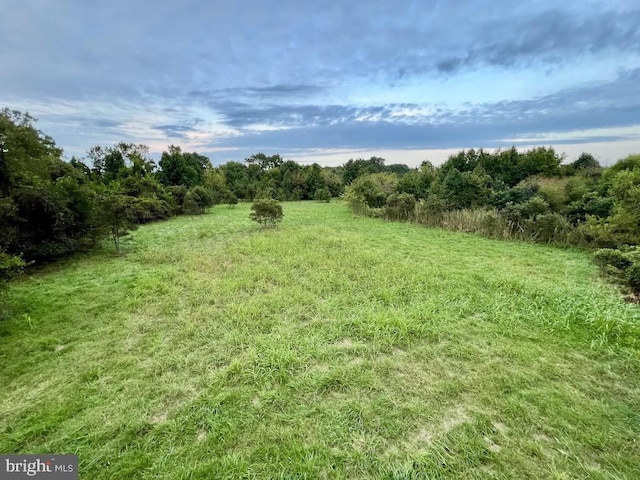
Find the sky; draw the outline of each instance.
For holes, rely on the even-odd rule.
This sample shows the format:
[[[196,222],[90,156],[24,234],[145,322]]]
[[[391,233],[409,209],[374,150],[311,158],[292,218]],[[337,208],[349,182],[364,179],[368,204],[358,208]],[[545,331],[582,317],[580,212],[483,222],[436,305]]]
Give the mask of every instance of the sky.
[[[304,164],[339,165],[351,158],[384,157],[388,163],[405,163],[413,167],[427,159],[438,165],[458,149],[551,146],[571,160],[586,150],[606,165],[640,150],[640,1],[546,0],[520,2],[515,0],[385,1],[315,0],[162,0],[4,0],[0,17],[0,106],[28,112],[39,120],[36,125],[64,149],[66,157],[83,156],[90,147],[122,141],[147,144],[155,156],[172,144],[209,156],[214,164],[243,159],[255,153],[278,154]]]

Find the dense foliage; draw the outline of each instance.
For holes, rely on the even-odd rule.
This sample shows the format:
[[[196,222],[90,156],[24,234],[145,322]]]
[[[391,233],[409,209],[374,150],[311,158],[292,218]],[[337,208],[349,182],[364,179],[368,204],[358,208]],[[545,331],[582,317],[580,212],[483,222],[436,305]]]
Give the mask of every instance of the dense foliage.
[[[401,176],[378,168],[362,169],[363,174],[351,179],[344,196],[355,213],[395,220],[415,221],[427,225],[480,234],[495,238],[511,238],[549,243],[578,245],[622,250],[618,253],[628,260],[626,268],[607,266],[599,256],[600,265],[638,293],[640,285],[637,281],[638,255],[628,249],[640,244],[640,156],[632,155],[608,168],[602,168],[591,154],[584,153],[572,163],[562,164],[563,159],[552,148],[540,147],[521,153],[514,148],[492,152],[481,150],[460,151],[437,168],[427,162]]]

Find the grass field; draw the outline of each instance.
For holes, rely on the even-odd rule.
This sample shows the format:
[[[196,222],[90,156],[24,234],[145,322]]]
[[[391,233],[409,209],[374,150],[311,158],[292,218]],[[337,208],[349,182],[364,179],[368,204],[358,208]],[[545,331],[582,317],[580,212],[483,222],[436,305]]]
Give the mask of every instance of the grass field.
[[[353,217],[342,203],[284,203],[284,221],[277,229],[260,231],[249,219],[249,205],[218,207],[201,217],[182,217],[142,227],[123,242],[123,256],[113,255],[108,242],[103,250],[47,268],[11,285],[4,303],[11,313],[0,325],[0,453],[78,453],[82,479],[365,478],[553,478],[640,479],[640,315],[638,307],[623,303],[614,288],[603,283],[584,252],[523,243],[496,241],[407,224]]]

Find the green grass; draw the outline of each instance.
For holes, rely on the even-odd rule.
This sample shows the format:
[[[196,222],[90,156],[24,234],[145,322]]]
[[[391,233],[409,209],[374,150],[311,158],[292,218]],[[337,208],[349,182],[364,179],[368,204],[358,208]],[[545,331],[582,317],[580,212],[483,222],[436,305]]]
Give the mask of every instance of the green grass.
[[[461,478],[579,478],[612,479],[640,478],[640,409],[639,308],[623,303],[614,288],[601,282],[587,255],[577,250],[493,240],[408,224],[353,217],[342,203],[284,203],[284,221],[277,229],[260,231],[249,219],[249,205],[218,207],[201,217],[182,217],[142,227],[123,242],[124,255],[116,256],[108,248],[45,269],[10,285],[5,301],[11,315],[0,323],[0,453],[78,453],[81,478],[101,479],[324,478]]]

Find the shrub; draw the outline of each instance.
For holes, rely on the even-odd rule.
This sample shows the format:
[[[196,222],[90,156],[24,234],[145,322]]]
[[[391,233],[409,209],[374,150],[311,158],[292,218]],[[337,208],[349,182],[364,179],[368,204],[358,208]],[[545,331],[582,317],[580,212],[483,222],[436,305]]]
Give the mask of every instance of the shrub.
[[[501,239],[510,237],[510,225],[506,218],[497,211],[488,209],[486,210],[479,210],[478,213],[481,213],[478,224],[478,233],[483,236],[490,238],[497,238]]]
[[[565,243],[571,230],[570,225],[564,216],[556,213],[537,215],[535,218],[528,221],[530,222],[531,234],[535,241],[550,243]]]
[[[175,186],[166,187],[170,197],[173,209],[174,214],[182,213],[183,209],[184,201],[187,191],[187,187],[183,185]]]
[[[525,218],[533,218],[539,215],[545,214],[549,212],[549,205],[544,199],[539,196],[534,196],[525,202],[521,204],[516,207],[521,213]]]
[[[7,254],[3,252],[0,252],[0,287],[2,287],[2,284],[12,278],[20,274],[27,265],[20,257]]]
[[[317,189],[314,196],[314,200],[322,202],[329,203],[331,198],[331,194],[328,189],[324,188],[321,188]]]
[[[398,179],[395,175],[388,173],[376,173],[366,175],[359,177],[347,188],[345,197],[354,210],[354,213],[359,213],[354,209],[360,209],[362,205],[371,208],[381,208],[385,206],[387,198],[394,192],[398,183]]]
[[[605,218],[610,215],[614,204],[614,199],[610,197],[602,197],[596,192],[589,192],[571,204],[567,212],[567,216],[570,222],[575,225],[585,222],[587,220],[587,216],[590,215],[599,218]]]
[[[250,218],[262,227],[267,227],[271,228],[275,227],[276,223],[281,221],[283,216],[282,206],[274,199],[259,199],[254,201],[251,207],[252,213],[250,214]]]
[[[569,179],[565,178],[549,177],[533,177],[523,181],[522,184],[527,185],[533,185],[537,186],[538,194],[546,203],[548,208],[549,208],[554,212],[561,212],[565,209],[569,202],[569,198],[567,192]]]
[[[594,255],[594,261],[604,273],[612,277],[619,282],[630,287],[636,292],[640,292],[640,248],[636,247],[623,247],[619,249],[599,249]]]
[[[197,186],[188,190],[184,198],[183,207],[184,213],[195,214],[201,214],[205,213],[207,207],[213,206],[213,196],[211,191],[201,186]]]
[[[385,209],[385,216],[392,220],[411,220],[415,217],[416,201],[414,195],[407,193],[393,193],[387,199]]]
[[[140,197],[130,204],[132,219],[137,223],[141,224],[163,219],[169,218],[171,214],[168,204],[165,202],[156,198],[144,197]]]
[[[633,263],[621,250],[605,248],[596,251],[594,255],[594,262],[602,268],[610,265],[620,270],[624,270],[632,265]]]
[[[538,193],[539,187],[536,183],[525,183],[523,182],[512,188],[499,189],[495,192],[491,203],[496,207],[500,209],[504,208],[508,205],[513,204],[520,204],[527,201]]]
[[[441,226],[442,217],[446,209],[445,202],[438,196],[430,193],[426,199],[418,202],[416,208],[416,221],[421,224],[428,226]]]
[[[626,271],[626,278],[628,283],[636,292],[640,291],[640,263],[635,263],[629,267]]]
[[[613,226],[604,220],[591,215],[587,215],[586,220],[584,223],[578,225],[577,230],[583,244],[590,245],[602,248],[613,248],[619,245],[619,243],[613,230]]]
[[[224,203],[228,205],[231,208],[235,207],[238,203],[238,199],[236,195],[231,192],[229,192],[225,195],[224,199]]]

